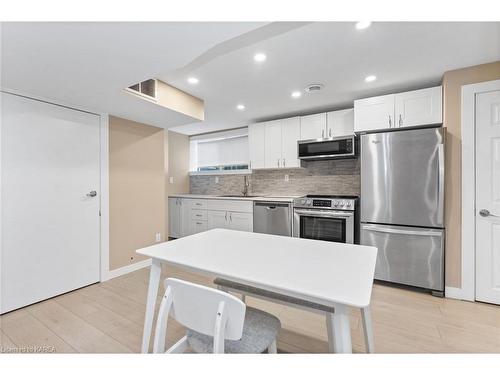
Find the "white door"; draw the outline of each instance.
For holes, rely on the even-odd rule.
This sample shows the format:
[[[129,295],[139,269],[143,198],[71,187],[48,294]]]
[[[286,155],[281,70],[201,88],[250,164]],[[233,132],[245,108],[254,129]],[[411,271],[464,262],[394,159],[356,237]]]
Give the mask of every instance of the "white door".
[[[249,124],[248,131],[249,151],[249,155],[250,169],[256,169],[265,168],[265,123]]]
[[[227,215],[228,217],[228,215],[227,211],[208,210],[207,215],[207,228],[208,230],[218,228],[227,228],[229,227]]]
[[[253,213],[228,212],[229,224],[229,229],[249,232],[253,232]]]
[[[99,243],[100,225],[99,211],[100,207],[99,116],[14,95],[2,93],[2,139],[1,152],[2,186],[2,216],[1,313],[34,303],[99,281],[100,257]]]
[[[287,168],[300,167],[300,161],[298,157],[297,143],[300,138],[300,117],[295,117],[282,120],[282,167]]]
[[[381,129],[391,128],[395,126],[394,117],[394,94],[368,98],[354,101],[354,131],[356,132],[369,131]]]
[[[281,120],[276,120],[265,123],[265,168],[280,168],[282,165],[282,148],[281,150],[282,142],[282,131]]]
[[[174,238],[181,238],[181,213],[180,198],[168,198],[169,221],[169,232],[168,236]]]
[[[354,134],[354,109],[352,108],[350,109],[335,111],[327,113],[327,131],[328,137],[348,136]]]
[[[485,302],[500,304],[500,90],[476,94],[476,299]]]
[[[326,130],[326,126],[327,122],[326,117],[326,113],[321,113],[305,116],[300,117],[300,140],[307,140],[314,139],[323,138],[327,137]]]
[[[416,126],[442,123],[442,86],[430,88],[395,94],[395,123],[396,127]]]

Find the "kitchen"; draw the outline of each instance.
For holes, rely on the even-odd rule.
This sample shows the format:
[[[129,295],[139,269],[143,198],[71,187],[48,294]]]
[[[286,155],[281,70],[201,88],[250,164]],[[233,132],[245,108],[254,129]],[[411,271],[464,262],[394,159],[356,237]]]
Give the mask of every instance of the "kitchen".
[[[216,228],[222,228],[339,242],[379,246],[378,265],[376,279],[427,289],[437,295],[444,296],[444,154],[445,134],[442,128],[442,87],[438,86],[354,101],[354,108],[277,120],[249,125],[247,138],[245,129],[232,130],[226,142],[240,141],[239,150],[248,147],[248,175],[231,176],[234,181],[225,182],[226,174],[220,176],[201,160],[210,141],[207,134],[201,142],[198,137],[191,137],[191,147],[198,148],[193,154],[199,158],[191,163],[201,166],[190,177],[190,194],[169,195],[169,215],[170,237],[177,238]],[[224,152],[223,133],[217,132],[210,135],[218,145],[219,153],[240,157],[233,152]],[[387,146],[377,151],[371,145],[380,143]],[[441,230],[415,230],[419,227],[435,227]],[[406,250],[407,243],[415,243],[417,247]],[[349,186],[344,174],[352,177]],[[396,226],[376,226],[377,222]],[[325,182],[318,179],[324,175],[329,177]],[[313,185],[305,184],[309,175]],[[404,217],[407,210],[414,213]],[[386,174],[381,182],[379,175]],[[269,179],[275,179],[270,187]],[[430,222],[424,220],[431,216]]]
[[[2,257],[1,346],[10,352],[47,344],[56,352],[107,353],[171,352],[250,353],[499,353],[500,293],[495,281],[500,275],[496,265],[498,220],[496,131],[500,72],[498,22],[350,22],[118,23],[2,23]],[[128,56],[119,64],[112,58],[93,59],[106,50],[110,56]],[[35,52],[39,66],[49,67],[44,75],[33,68]],[[179,39],[192,48],[178,48]],[[73,90],[63,83],[73,78]],[[162,42],[165,48],[146,48]]]

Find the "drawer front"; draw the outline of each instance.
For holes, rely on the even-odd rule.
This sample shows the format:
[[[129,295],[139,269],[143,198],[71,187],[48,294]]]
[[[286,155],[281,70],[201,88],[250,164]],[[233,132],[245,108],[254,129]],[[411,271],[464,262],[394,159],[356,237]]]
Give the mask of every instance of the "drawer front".
[[[208,210],[225,211],[242,212],[253,213],[253,201],[247,200],[249,201],[243,200],[217,200],[208,200]]]
[[[190,209],[195,210],[206,210],[207,208],[207,200],[203,199],[189,199],[188,202]]]
[[[207,210],[202,210],[192,209],[191,212],[191,220],[204,221],[208,220],[207,219]]]
[[[207,230],[207,221],[195,220],[191,220],[190,225],[190,234],[194,234],[202,232]]]

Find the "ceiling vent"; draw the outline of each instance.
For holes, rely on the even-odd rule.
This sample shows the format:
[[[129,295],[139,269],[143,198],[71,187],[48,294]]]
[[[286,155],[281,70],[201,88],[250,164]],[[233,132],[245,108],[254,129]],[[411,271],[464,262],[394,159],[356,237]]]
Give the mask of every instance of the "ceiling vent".
[[[157,97],[157,80],[153,79],[148,79],[148,80],[138,83],[128,87],[127,90],[130,92],[144,96],[150,99],[156,99]]]
[[[305,91],[308,93],[314,93],[320,91],[324,88],[324,85],[322,84],[311,84],[305,88]]]

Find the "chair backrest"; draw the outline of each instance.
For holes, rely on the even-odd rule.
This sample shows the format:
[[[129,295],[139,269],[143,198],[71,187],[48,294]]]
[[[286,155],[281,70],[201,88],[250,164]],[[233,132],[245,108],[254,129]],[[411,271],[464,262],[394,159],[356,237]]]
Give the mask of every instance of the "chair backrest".
[[[170,314],[173,318],[186,327],[193,330],[206,335],[214,336],[214,329],[218,312],[222,301],[224,307],[225,325],[224,338],[231,340],[239,340],[242,335],[246,306],[241,300],[225,292],[204,286],[173,278],[169,278],[165,280],[165,289],[170,288],[172,296],[172,303]]]

